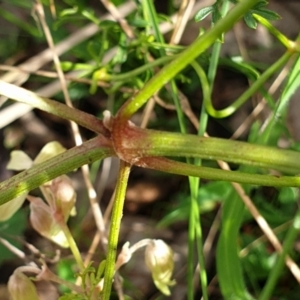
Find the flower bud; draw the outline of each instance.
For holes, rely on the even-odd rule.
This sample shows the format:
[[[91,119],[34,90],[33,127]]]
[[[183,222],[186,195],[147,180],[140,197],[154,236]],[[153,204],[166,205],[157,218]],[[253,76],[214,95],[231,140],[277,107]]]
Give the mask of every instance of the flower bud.
[[[169,286],[175,285],[175,281],[171,279],[174,267],[173,252],[169,246],[165,242],[161,240],[151,240],[148,244],[145,251],[145,261],[152,274],[153,281],[157,288],[164,294],[169,296],[170,294]]]
[[[66,248],[70,246],[69,245],[65,235],[63,231],[61,230],[54,217],[51,209],[42,199],[30,196],[28,196],[28,200],[30,200],[30,221],[33,228],[40,234],[56,243],[62,247]]]
[[[10,276],[8,283],[8,289],[12,300],[39,300],[37,292],[34,284],[33,283],[27,276],[17,269],[12,273],[14,274]]]
[[[62,214],[65,222],[67,221],[70,215],[75,215],[76,213],[75,209],[76,195],[74,188],[71,181],[68,176],[62,175],[51,182],[47,189],[47,193],[49,194],[49,197],[46,197],[52,210],[54,214]]]

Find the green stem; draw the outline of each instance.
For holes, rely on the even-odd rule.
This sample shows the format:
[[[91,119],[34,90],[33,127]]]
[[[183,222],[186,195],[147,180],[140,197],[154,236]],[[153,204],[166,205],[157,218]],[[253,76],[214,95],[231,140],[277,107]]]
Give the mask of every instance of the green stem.
[[[214,82],[219,60],[222,42],[218,39],[216,39],[213,45],[210,60],[208,71],[208,75],[207,76],[209,84],[212,88]],[[224,0],[222,5],[220,13],[222,18],[224,18],[226,14],[227,14],[229,9],[230,3],[228,0]]]
[[[207,276],[205,266],[205,261],[203,249],[203,243],[201,223],[201,212],[199,211],[198,200],[197,202],[198,197],[200,182],[200,178],[190,177],[189,178],[191,194],[191,201],[189,219],[189,261],[188,266],[191,266],[188,271],[188,299],[193,299],[193,277],[194,271],[192,267],[194,266],[193,260],[194,244],[197,244],[198,257],[200,269],[200,282],[202,290],[202,296],[204,300],[208,300],[207,281]],[[202,88],[203,94],[203,98],[210,97],[210,88],[206,78],[205,72],[197,62],[193,61],[191,65],[196,72],[200,80]],[[208,120],[208,116],[205,109],[204,103],[203,102],[200,117],[198,133],[198,136],[203,136],[206,130]],[[201,166],[202,160],[197,157],[194,161],[194,165]]]
[[[284,88],[282,92],[279,100],[276,104],[273,114],[264,127],[264,131],[259,138],[258,143],[264,144],[268,144],[268,142],[271,136],[271,133],[276,123],[280,121],[283,122],[287,116],[287,108],[292,98],[292,96],[299,87],[300,83],[300,76],[299,72],[300,64],[300,55],[298,55],[293,63],[293,66],[289,73],[289,76],[287,80]]]
[[[59,221],[59,225],[61,229],[64,233],[69,244],[70,248],[71,251],[79,268],[81,272],[83,272],[85,268],[82,258],[82,257],[75,241],[66,223],[65,223],[63,219],[60,223]]]
[[[75,170],[85,164],[89,164],[95,161],[109,156],[113,156],[114,152],[109,141],[101,136],[99,136],[84,143],[50,159],[34,166],[33,167],[14,176],[5,181],[0,183],[0,205],[1,205],[16,197],[29,191],[61,175]]]
[[[196,166],[167,159],[159,157],[147,157],[141,158],[137,165],[143,167],[158,170],[164,172],[181,175],[199,177],[205,179],[212,180],[216,180],[249,184],[254,185],[262,186],[293,187],[300,187],[300,177],[288,176],[275,176],[269,175],[251,174],[238,171],[229,171],[205,167]]]
[[[248,165],[277,170],[292,174],[296,174],[300,173],[300,153],[292,150],[285,150],[267,146],[252,144],[244,142],[214,138],[199,137],[195,135],[165,132],[146,129],[141,129],[137,127],[129,126],[123,128],[123,130],[118,137],[124,140],[114,142],[121,144],[119,154],[124,157],[124,160],[134,162],[141,157],[152,156],[197,157],[212,160],[222,160],[238,164]]]
[[[141,106],[145,104],[150,97],[154,94],[165,84],[169,81],[179,72],[187,66],[191,62],[202,53],[222,35],[223,33],[228,31],[250,8],[258,2],[258,0],[249,0],[247,1],[243,1],[237,5],[230,11],[226,17],[218,21],[217,24],[194,42],[184,51],[174,59],[171,63],[166,66],[144,86],[144,88],[121,108],[118,115],[122,120],[128,120]]]
[[[159,28],[158,19],[156,11],[152,0],[143,0],[145,13],[151,24],[152,29],[153,29],[156,40],[161,44],[164,44],[164,38]],[[181,133],[185,133],[187,132],[184,117],[184,115],[182,111],[178,94],[178,91],[177,86],[174,80],[171,80],[170,84],[171,98],[172,98],[176,108],[176,111]],[[167,56],[166,51],[165,49],[160,47],[159,50],[160,56],[165,57]]]
[[[76,109],[69,107],[64,104],[49,99],[44,97],[39,96],[36,94],[20,87],[7,83],[4,81],[0,80],[0,94],[14,100],[27,104],[31,106],[65,119],[74,121],[79,125],[97,133],[102,134],[105,136],[109,136],[108,131],[103,125],[102,121],[92,115]]]
[[[195,183],[193,179],[195,179],[193,177],[189,177],[190,193],[191,191],[190,199],[191,199],[189,216],[188,239],[188,255],[187,260],[188,258],[187,269],[187,299],[190,300],[194,299],[194,292],[193,277],[195,272],[194,267],[195,256],[194,253],[194,247],[196,239],[196,232],[195,227],[196,229],[197,221],[196,214],[199,213],[199,209],[197,204],[197,200],[195,190]],[[200,265],[201,269],[202,265]]]
[[[224,109],[220,110],[215,110],[212,104],[211,99],[208,99],[205,104],[207,110],[210,115],[215,118],[223,118],[227,117],[232,114],[248,100],[255,92],[259,90],[268,79],[279,69],[286,64],[293,54],[293,53],[287,51],[285,54],[266,70],[240,97],[232,104]]]
[[[275,36],[282,44],[283,46],[289,50],[293,50],[293,48],[294,42],[290,41],[288,38],[272,25],[269,21],[257,14],[253,14],[253,17],[266,28],[267,28],[269,32]]]
[[[203,236],[201,222],[201,213],[199,205],[198,207],[199,188],[201,183],[199,177],[189,177],[190,181],[191,197],[191,201],[190,214],[194,224],[191,224],[192,229],[195,233],[195,243],[197,247],[197,251],[200,270],[200,281],[202,292],[202,297],[204,300],[208,300],[207,274],[203,246]],[[204,103],[202,103],[198,133],[198,136],[203,136],[206,131],[208,119],[208,115],[205,110]],[[195,166],[202,166],[202,159],[197,158],[193,160]],[[193,62],[194,64],[193,66],[199,77],[199,72],[196,71],[202,70],[197,63]],[[202,87],[203,93],[203,97],[205,97],[205,87]],[[193,249],[189,250],[193,252]]]
[[[149,20],[149,24],[150,23],[154,33],[155,38],[158,43],[163,45],[164,43],[164,39],[159,27],[159,25],[156,10],[154,4],[152,0],[141,0],[142,3],[144,15],[146,20]],[[159,48],[160,56],[163,57],[166,55],[165,49],[163,48]]]
[[[121,161],[120,166],[116,188],[115,200],[112,213],[110,231],[109,235],[108,248],[104,278],[103,296],[102,300],[109,300],[110,298],[111,291],[114,273],[115,271],[115,265],[117,248],[121,222],[126,191],[130,170],[130,165],[123,161]]]
[[[164,56],[142,66],[131,71],[125,73],[114,75],[107,75],[109,76],[108,79],[110,81],[127,81],[133,78],[150,69],[155,67],[166,63],[174,59],[175,56]]]

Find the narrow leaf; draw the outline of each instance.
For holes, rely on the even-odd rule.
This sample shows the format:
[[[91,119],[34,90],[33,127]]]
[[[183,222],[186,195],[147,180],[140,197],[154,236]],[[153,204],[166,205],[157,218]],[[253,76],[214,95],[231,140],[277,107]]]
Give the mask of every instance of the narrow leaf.
[[[215,8],[212,13],[212,20],[213,24],[214,24],[222,18],[222,16],[217,6],[215,6]]]
[[[255,10],[255,13],[259,15],[268,20],[277,20],[281,18],[280,15],[275,12],[268,9],[258,9],[260,10]]]
[[[258,10],[264,7],[268,4],[268,1],[262,0],[260,1],[255,5],[253,7],[254,10]]]
[[[253,17],[251,13],[247,13],[246,15],[245,13],[244,20],[245,22],[249,28],[256,29],[257,27],[257,22],[254,17]]]
[[[214,11],[214,6],[208,6],[206,7],[205,7],[200,10],[196,13],[195,18],[194,16],[195,22],[203,21],[202,20],[204,19],[211,13]]]

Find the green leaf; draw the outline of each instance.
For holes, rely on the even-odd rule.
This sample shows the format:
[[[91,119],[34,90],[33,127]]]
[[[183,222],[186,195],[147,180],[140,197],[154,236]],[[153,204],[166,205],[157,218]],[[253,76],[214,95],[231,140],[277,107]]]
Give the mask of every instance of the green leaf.
[[[99,282],[100,280],[104,275],[105,268],[106,262],[105,260],[104,260],[100,262],[98,267],[97,269],[96,278]]]
[[[130,20],[128,21],[130,22],[128,22],[130,26],[140,28],[144,28],[148,26],[149,26],[149,22],[145,20],[138,17],[137,18]]]
[[[256,10],[253,12],[259,15],[268,20],[277,20],[281,18],[280,15],[275,12],[268,9],[259,9],[261,10]]]
[[[289,74],[289,76],[281,96],[283,102],[284,100],[285,104],[286,106],[287,104],[287,102],[292,96],[300,86],[300,56],[298,53],[298,56],[296,60],[293,65],[293,67]]]
[[[253,28],[251,29],[256,29],[257,27],[257,22],[254,17],[253,17],[251,13],[246,13],[244,17],[244,20],[248,27]]]
[[[128,49],[126,44],[127,42],[127,36],[123,33],[121,33],[119,38],[119,42],[117,47],[117,51],[112,61],[113,65],[117,64],[121,64],[126,62],[127,61],[128,53]]]
[[[201,21],[207,17],[207,16],[213,12],[215,8],[213,7],[215,6],[208,6],[203,8],[197,12],[194,18],[195,22],[197,22]]]
[[[233,189],[231,195],[226,198],[223,207],[222,224],[222,228],[217,247],[217,272],[221,290],[224,298],[222,299],[231,300],[235,299],[240,300],[254,300],[247,291],[240,259],[238,253],[240,249],[238,244],[239,230],[242,222],[244,209],[244,205],[236,192]]]
[[[90,64],[82,63],[75,63],[68,61],[64,61],[60,63],[62,70],[66,72],[78,70],[85,70],[92,71],[94,67]]]
[[[280,192],[278,196],[278,200],[282,203],[284,204],[287,203],[295,203],[299,196],[299,192],[297,188],[287,187],[283,188],[282,189],[281,187]]]
[[[99,24],[99,20],[97,16],[96,17],[94,11],[90,9],[90,10],[85,9],[81,12],[82,16],[83,16],[89,20],[90,21],[98,25]]]
[[[253,6],[253,10],[258,10],[264,7],[268,4],[268,1],[263,0],[259,1],[256,5]]]
[[[212,20],[213,24],[214,24],[222,18],[222,16],[217,5],[214,5],[214,9],[212,13]]]
[[[78,7],[72,7],[74,8],[70,8],[62,10],[59,14],[59,17],[63,17],[73,15],[78,13],[79,12]]]
[[[247,26],[253,29],[256,29],[257,25],[257,22],[253,16],[253,14],[254,14],[258,15],[267,20],[277,20],[281,18],[280,15],[273,11],[265,8],[265,7],[268,3],[267,1],[261,0],[263,1],[259,1],[253,8],[249,10],[249,12],[245,14],[244,19],[245,23],[246,21]]]

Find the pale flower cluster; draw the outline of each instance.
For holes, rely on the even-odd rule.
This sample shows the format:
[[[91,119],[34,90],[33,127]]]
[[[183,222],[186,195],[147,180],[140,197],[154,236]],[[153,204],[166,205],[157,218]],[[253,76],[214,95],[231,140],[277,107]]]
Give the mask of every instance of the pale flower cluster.
[[[70,179],[66,175],[62,175],[53,180],[48,182],[40,187],[43,195],[46,201],[40,198],[30,196],[26,193],[0,206],[0,221],[6,221],[22,206],[26,198],[30,201],[30,221],[33,228],[43,236],[49,239],[63,247],[70,247],[64,233],[61,229],[58,221],[68,222],[67,221],[70,215],[74,215],[75,210],[76,194]],[[9,162],[7,168],[13,170],[20,171],[28,169],[34,165],[38,164],[58,155],[62,153],[66,150],[62,145],[57,142],[50,142],[44,146],[34,161],[27,154],[22,151],[13,151]]]

